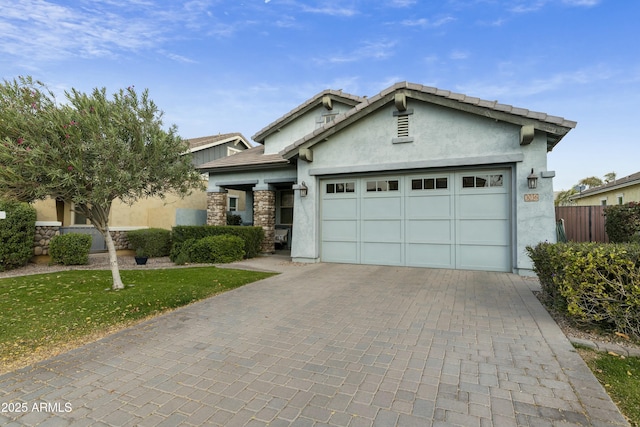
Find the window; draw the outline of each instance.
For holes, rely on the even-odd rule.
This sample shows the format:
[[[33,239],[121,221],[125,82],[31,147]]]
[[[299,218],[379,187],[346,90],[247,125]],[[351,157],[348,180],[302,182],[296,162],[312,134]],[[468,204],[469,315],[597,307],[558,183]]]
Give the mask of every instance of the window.
[[[332,183],[326,184],[326,194],[343,193],[355,193],[355,182],[349,181],[348,182]]]
[[[399,189],[399,180],[377,180],[375,181],[367,181],[366,186],[366,191],[369,192],[396,191],[400,190]]]
[[[476,188],[499,187],[503,186],[503,174],[496,174],[494,175],[485,175],[463,176],[462,184],[463,188]]]
[[[236,196],[228,196],[227,201],[227,210],[230,211],[234,212],[238,210],[238,197]]]
[[[293,224],[293,212],[294,194],[293,190],[284,190],[280,192],[280,203],[279,210],[280,214],[279,223],[282,224],[286,224],[290,225]]]
[[[601,206],[606,206],[607,204],[607,200],[608,199],[604,198],[600,200],[601,204]]]
[[[617,194],[616,197],[617,204],[620,205],[624,204],[624,198],[623,194]]]
[[[444,189],[448,188],[448,177],[439,177],[436,178],[412,179],[411,186],[412,184],[412,190],[425,190]]]

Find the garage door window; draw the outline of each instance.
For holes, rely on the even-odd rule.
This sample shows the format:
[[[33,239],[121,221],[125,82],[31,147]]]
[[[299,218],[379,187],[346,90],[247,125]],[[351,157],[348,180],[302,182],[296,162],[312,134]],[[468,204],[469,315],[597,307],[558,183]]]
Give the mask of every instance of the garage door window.
[[[399,180],[376,180],[374,181],[366,181],[366,191],[369,192],[398,191],[399,189]]]
[[[345,193],[355,193],[355,182],[342,182],[340,183],[332,183],[326,184],[326,194]]]
[[[498,187],[503,187],[503,174],[497,174],[495,175],[485,175],[463,176],[462,180],[462,184],[463,188],[475,188]]]
[[[444,189],[448,188],[448,177],[442,177],[440,178],[432,178],[416,179],[412,179],[411,183],[412,187],[412,190],[425,190]]]

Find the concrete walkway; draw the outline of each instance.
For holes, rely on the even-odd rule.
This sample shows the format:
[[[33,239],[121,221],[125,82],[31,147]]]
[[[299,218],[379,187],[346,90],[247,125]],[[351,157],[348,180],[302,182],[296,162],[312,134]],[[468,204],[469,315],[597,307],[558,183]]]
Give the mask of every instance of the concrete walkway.
[[[502,273],[329,264],[295,265],[277,256],[242,262],[244,267],[278,270],[284,273],[237,289],[157,318],[39,364],[0,377],[0,425],[202,426],[427,426],[446,425],[475,426],[613,426],[628,425],[600,385],[532,293],[533,280]]]

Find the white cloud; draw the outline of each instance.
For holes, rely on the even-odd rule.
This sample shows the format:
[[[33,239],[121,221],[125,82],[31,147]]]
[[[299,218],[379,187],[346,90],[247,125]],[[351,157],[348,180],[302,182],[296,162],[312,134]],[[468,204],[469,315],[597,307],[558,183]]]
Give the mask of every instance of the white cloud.
[[[411,27],[434,28],[439,27],[455,20],[452,16],[445,16],[447,17],[440,18],[436,20],[431,20],[424,18],[416,19],[412,20],[408,19],[400,22],[401,25]]]
[[[317,62],[344,63],[361,61],[367,59],[377,59],[375,60],[385,59],[393,55],[396,42],[392,41],[377,41],[373,42],[364,42],[360,47],[349,53],[336,55],[332,56],[327,59],[318,59]]]
[[[468,52],[459,50],[454,50],[449,54],[449,58],[455,60],[462,60],[467,59],[470,55]]]

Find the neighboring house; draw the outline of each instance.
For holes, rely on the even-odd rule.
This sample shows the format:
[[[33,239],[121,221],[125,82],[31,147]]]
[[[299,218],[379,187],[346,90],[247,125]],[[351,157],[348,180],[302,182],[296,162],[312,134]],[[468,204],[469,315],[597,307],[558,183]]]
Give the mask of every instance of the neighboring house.
[[[572,196],[571,199],[579,206],[612,205],[616,205],[625,204],[629,202],[640,202],[640,172],[633,174],[599,186],[590,188]]]
[[[194,225],[206,223],[207,197],[205,192],[197,191],[183,199],[173,194],[167,194],[164,200],[158,197],[142,199],[130,206],[117,199],[113,201],[109,224],[112,229],[151,227],[170,229],[174,225]],[[252,147],[241,133],[230,133],[191,139],[187,140],[189,144],[189,151],[195,166],[220,158],[235,154]],[[74,212],[71,205],[62,201],[55,201],[49,199],[42,201],[34,202],[38,221],[61,223],[64,227],[75,226],[84,226],[89,224],[86,218]],[[234,198],[230,196],[228,210],[236,210],[244,206],[244,193],[236,193]]]
[[[555,241],[555,228],[552,178],[555,174],[547,170],[547,154],[577,123],[561,118],[403,81],[370,98],[351,95],[341,91],[325,90],[262,129],[252,138],[261,145],[233,156],[202,164],[199,169],[209,173],[209,224],[224,223],[227,190],[247,191],[247,209],[252,210],[253,224],[264,227],[266,236],[264,251],[273,251],[275,228],[290,227],[291,259],[300,262],[328,262],[484,270],[529,273],[532,266],[525,247],[545,240]],[[536,183],[533,189],[528,186],[528,177]]]

